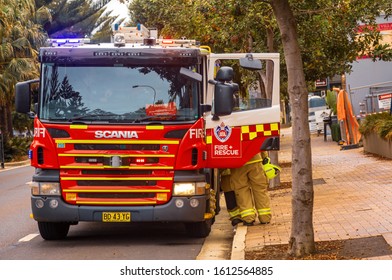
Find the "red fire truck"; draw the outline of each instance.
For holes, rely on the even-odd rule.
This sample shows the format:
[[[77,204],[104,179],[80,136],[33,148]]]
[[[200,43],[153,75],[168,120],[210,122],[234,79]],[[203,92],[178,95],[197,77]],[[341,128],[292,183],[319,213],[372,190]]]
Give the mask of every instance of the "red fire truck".
[[[29,151],[30,162],[35,169],[31,184],[31,199],[33,218],[37,221],[41,236],[48,240],[62,239],[67,236],[70,226],[82,221],[119,222],[183,222],[190,236],[204,237],[209,234],[215,216],[219,211],[219,169],[240,167],[261,150],[279,150],[280,111],[279,94],[279,55],[267,53],[240,54],[215,54],[193,40],[166,40],[151,38],[143,28],[134,27],[116,31],[113,42],[96,44],[85,42],[85,39],[50,39],[50,46],[41,48],[39,54],[41,73],[39,79],[21,82],[16,85],[16,111],[30,115],[34,120],[34,138]]]

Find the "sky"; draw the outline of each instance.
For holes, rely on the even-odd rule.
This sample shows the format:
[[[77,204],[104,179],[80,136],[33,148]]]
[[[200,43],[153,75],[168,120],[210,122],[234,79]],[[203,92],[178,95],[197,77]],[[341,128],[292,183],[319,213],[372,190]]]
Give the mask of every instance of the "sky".
[[[132,1],[133,0],[128,0],[122,1],[125,3],[122,3],[118,0],[112,0],[107,4],[105,6],[106,9],[104,15],[106,12],[110,12],[109,16],[117,16],[117,19],[113,22],[115,23],[125,18],[125,19],[126,20],[122,21],[122,25],[128,22],[129,18],[128,11],[128,6]],[[97,27],[96,29],[92,31],[93,35],[99,28]],[[96,0],[94,1],[98,2],[101,0]]]
[[[127,0],[123,1],[126,3],[122,3],[118,0],[111,0],[106,6],[106,11],[112,11],[110,14],[110,16],[118,16],[118,19],[124,18],[128,18],[128,6],[131,1],[132,0]]]

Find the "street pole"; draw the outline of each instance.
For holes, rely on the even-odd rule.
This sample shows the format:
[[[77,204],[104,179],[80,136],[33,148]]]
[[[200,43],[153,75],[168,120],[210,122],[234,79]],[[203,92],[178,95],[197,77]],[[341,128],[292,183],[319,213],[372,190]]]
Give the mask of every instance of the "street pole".
[[[2,134],[0,130],[1,139],[0,146],[1,163],[1,168],[4,169],[5,167],[4,150],[3,134]]]

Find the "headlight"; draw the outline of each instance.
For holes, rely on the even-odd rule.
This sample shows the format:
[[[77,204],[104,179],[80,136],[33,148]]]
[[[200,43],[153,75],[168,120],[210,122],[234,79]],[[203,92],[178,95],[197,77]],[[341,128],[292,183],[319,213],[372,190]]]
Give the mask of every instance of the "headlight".
[[[32,182],[31,185],[31,189],[32,195],[42,195],[55,196],[59,196],[60,194],[60,184],[57,182]]]
[[[182,183],[174,183],[173,194],[175,196],[186,196],[201,195],[205,194],[206,184],[205,182],[184,182]]]

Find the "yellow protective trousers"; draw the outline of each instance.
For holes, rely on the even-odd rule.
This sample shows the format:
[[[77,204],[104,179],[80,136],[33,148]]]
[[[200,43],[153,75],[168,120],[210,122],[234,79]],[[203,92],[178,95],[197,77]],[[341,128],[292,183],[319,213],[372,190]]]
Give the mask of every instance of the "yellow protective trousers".
[[[231,169],[230,183],[235,192],[237,204],[240,210],[242,220],[249,223],[255,221],[257,215],[260,223],[269,223],[271,219],[270,198],[268,191],[268,180],[263,170],[261,160],[261,156],[258,154],[251,159],[248,164],[236,169]]]
[[[232,188],[231,189],[230,178],[231,175],[224,175],[222,176],[221,177],[221,189],[224,193],[225,200],[228,213],[229,213],[230,219],[231,220],[236,219],[240,219],[240,211],[238,207],[237,206],[235,194]]]

